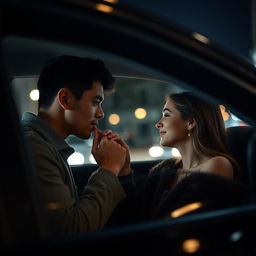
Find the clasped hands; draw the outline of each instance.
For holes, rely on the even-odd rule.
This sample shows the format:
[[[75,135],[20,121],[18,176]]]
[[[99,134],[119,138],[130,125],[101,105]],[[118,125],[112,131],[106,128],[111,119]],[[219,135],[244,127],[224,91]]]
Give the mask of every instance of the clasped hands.
[[[130,155],[128,146],[121,137],[114,133],[110,130],[101,131],[95,127],[94,132],[95,133],[93,141],[92,149],[92,153],[98,165],[102,168],[110,171],[117,176],[124,176],[130,174]]]

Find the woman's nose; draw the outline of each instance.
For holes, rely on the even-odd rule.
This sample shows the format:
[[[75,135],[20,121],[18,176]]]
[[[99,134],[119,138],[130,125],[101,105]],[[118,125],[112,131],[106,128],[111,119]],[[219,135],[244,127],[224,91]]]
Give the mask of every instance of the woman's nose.
[[[158,130],[159,129],[162,127],[162,123],[159,121],[158,121],[155,126]]]

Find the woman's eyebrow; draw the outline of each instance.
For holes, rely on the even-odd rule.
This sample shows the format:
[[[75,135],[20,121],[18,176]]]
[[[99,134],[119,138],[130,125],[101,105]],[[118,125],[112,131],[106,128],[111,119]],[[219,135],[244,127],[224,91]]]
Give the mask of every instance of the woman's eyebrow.
[[[161,111],[163,112],[168,111],[168,112],[172,112],[170,109],[166,108],[165,108]]]

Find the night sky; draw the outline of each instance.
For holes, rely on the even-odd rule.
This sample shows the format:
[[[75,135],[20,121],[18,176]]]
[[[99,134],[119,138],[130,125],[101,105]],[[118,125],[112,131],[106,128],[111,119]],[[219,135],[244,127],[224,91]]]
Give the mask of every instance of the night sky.
[[[252,35],[251,0],[154,0],[120,0],[120,2],[126,2],[127,4],[131,4],[144,9],[151,13],[169,21],[174,22],[191,30],[202,34],[228,50],[248,59],[250,58],[249,52],[252,47]]]

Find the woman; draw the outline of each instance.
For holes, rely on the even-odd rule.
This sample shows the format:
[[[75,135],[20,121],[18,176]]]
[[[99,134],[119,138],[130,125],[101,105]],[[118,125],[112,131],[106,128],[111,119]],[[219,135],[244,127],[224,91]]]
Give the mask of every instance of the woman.
[[[160,145],[167,147],[174,147],[178,149],[181,156],[178,158],[172,158],[162,161],[151,169],[148,176],[142,186],[137,187],[123,203],[119,207],[123,213],[118,218],[123,220],[123,222],[134,221],[142,221],[165,216],[169,216],[170,211],[177,208],[185,203],[189,203],[195,200],[208,202],[204,209],[211,209],[234,204],[243,200],[240,196],[237,186],[232,180],[240,178],[240,169],[237,163],[229,154],[226,148],[226,136],[224,123],[219,106],[212,105],[188,92],[168,95],[162,113],[162,118],[157,122],[156,127],[159,131],[160,137]],[[120,142],[120,138],[116,135],[111,135],[108,137]],[[129,207],[129,216],[125,215]],[[231,188],[230,192],[226,192],[227,188]]]
[[[174,163],[174,165],[177,170],[177,179],[175,183],[179,182],[183,177],[195,171],[216,174],[220,175],[224,177],[233,179],[239,177],[239,169],[238,165],[228,153],[226,147],[226,136],[224,123],[219,106],[214,106],[196,97],[192,94],[188,92],[182,92],[184,93],[173,94],[167,97],[166,103],[162,112],[163,115],[156,125],[159,130],[160,136],[160,145],[168,147],[174,147],[179,150],[181,157],[177,159],[171,166],[172,168]],[[162,162],[159,166],[157,166],[152,170],[157,170],[162,165],[171,162],[167,160]]]

